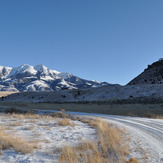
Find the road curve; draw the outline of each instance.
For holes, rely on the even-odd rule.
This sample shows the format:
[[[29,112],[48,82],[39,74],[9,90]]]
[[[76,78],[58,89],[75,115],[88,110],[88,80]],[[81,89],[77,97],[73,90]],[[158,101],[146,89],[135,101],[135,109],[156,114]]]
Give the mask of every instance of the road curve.
[[[124,116],[111,115],[99,114],[90,113],[72,112],[66,112],[73,115],[92,117],[98,117],[107,121],[110,123],[113,123],[117,125],[126,129],[127,133],[129,133],[129,134],[131,138],[130,145],[133,147],[134,151],[138,150],[138,146],[144,150],[148,157],[148,159],[143,158],[145,159],[138,160],[143,163],[149,162],[147,163],[163,163],[163,119],[153,119],[136,117]],[[34,111],[41,112],[57,112],[53,110],[34,109],[33,108]],[[137,152],[136,152],[132,155],[136,157],[138,157]]]
[[[153,119],[145,118],[133,117],[125,116],[105,115],[101,115],[95,114],[94,116],[100,117],[101,118],[107,121],[118,125],[124,128],[130,133],[131,137],[131,141],[135,141],[134,142],[139,144],[140,147],[144,149],[148,156],[148,162],[153,163],[163,163],[163,119]]]

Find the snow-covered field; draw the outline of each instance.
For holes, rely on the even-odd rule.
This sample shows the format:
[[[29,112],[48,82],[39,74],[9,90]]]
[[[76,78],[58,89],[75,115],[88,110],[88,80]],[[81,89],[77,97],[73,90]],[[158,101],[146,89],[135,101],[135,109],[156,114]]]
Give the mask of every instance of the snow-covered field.
[[[25,154],[19,153],[15,151],[13,150],[15,149],[9,149],[3,150],[1,155],[0,156],[0,163],[42,163],[59,162],[59,149],[60,149],[66,145],[77,145],[81,142],[85,140],[93,140],[97,139],[96,131],[93,127],[92,129],[88,124],[78,121],[74,121],[70,120],[76,125],[70,126],[62,126],[58,125],[59,119],[60,118],[49,117],[43,116],[33,117],[26,117],[22,115],[16,115],[0,114],[0,126],[3,127],[4,131],[10,135],[15,136],[17,136],[26,140],[30,142],[31,141],[36,142],[37,149],[35,149],[31,153]]]
[[[28,141],[33,141],[37,142],[38,148],[32,152],[28,154],[22,154],[17,152],[12,149],[3,150],[2,154],[0,157],[0,163],[33,163],[42,162],[40,163],[49,162],[58,162],[60,154],[59,150],[66,145],[77,145],[84,140],[97,140],[96,130],[90,127],[87,123],[83,123],[79,121],[74,121],[73,119],[74,126],[58,126],[59,119],[52,117],[51,118],[44,116],[40,118],[35,117],[35,118],[16,116],[1,114],[0,117],[0,126],[4,128],[6,133],[12,135],[16,135],[23,138]],[[105,120],[109,123],[112,123],[126,130],[126,142],[130,144],[129,158],[135,158],[141,163],[163,163],[163,119],[154,119],[134,117],[97,114],[74,112],[68,112],[68,113],[82,117],[92,117],[90,118],[98,117],[101,119]],[[46,110],[34,109],[32,110],[40,114],[44,112],[45,113],[56,112],[53,110]]]

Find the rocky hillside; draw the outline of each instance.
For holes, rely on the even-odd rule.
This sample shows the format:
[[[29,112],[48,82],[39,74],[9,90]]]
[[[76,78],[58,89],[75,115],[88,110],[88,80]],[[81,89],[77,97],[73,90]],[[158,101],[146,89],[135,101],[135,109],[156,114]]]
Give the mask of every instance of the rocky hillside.
[[[43,65],[32,66],[25,64],[23,65],[15,68],[0,66],[0,91],[47,91],[51,91],[63,89],[65,90],[68,89],[79,89],[103,86],[109,84],[105,82],[100,82],[87,80],[80,78],[69,73],[64,73],[53,70],[50,69]]]
[[[148,66],[143,72],[127,84],[129,85],[133,85],[146,84],[163,84],[163,59],[160,59],[159,61],[152,63],[154,64],[148,65]]]

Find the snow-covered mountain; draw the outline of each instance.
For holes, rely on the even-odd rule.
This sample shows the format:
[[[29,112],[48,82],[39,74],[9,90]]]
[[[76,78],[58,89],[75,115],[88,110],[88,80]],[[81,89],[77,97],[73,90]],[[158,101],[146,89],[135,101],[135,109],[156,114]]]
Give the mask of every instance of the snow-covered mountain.
[[[0,66],[0,91],[52,91],[60,89],[78,89],[96,87],[97,87],[109,84],[105,82],[100,82],[87,80],[80,78],[69,73],[64,73],[53,70],[50,69],[43,65],[32,66],[27,64],[23,65],[15,68]]]

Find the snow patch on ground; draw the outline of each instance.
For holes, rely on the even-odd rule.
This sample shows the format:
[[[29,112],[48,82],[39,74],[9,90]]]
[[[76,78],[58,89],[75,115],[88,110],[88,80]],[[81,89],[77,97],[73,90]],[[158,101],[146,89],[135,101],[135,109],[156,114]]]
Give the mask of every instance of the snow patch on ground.
[[[88,124],[77,121],[73,121],[74,124],[75,122],[75,126],[58,126],[58,119],[54,118],[46,119],[45,118],[35,119],[26,118],[24,119],[12,117],[11,115],[5,115],[1,114],[0,117],[0,126],[4,126],[5,130],[8,134],[17,135],[20,137],[24,138],[26,140],[30,140],[37,141],[38,143],[39,148],[35,150],[32,153],[28,154],[23,154],[15,152],[13,149],[8,150],[4,150],[2,155],[0,157],[0,162],[3,163],[7,163],[5,162],[12,163],[44,163],[59,162],[59,154],[58,150],[66,145],[73,145],[71,146],[77,145],[81,142],[85,140],[96,140],[97,138],[96,131],[93,127],[92,129]]]

